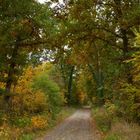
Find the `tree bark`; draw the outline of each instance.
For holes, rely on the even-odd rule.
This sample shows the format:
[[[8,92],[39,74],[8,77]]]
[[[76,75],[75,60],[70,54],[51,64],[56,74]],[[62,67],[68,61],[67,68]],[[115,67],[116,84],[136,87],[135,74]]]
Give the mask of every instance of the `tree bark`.
[[[70,70],[69,80],[68,85],[68,103],[70,104],[71,103],[71,99],[72,89],[73,78],[74,68],[76,67],[72,66]]]
[[[120,25],[120,30],[122,37],[123,43],[123,47],[122,51],[123,49],[123,54],[124,60],[127,60],[128,58],[129,49],[128,51],[129,44],[129,39],[127,35],[127,31],[123,26],[122,28],[121,23],[119,23]],[[116,17],[118,21],[118,23],[121,18],[123,21],[123,16],[121,8],[121,0],[114,0],[115,6],[116,4],[115,9],[116,13]],[[127,77],[125,78],[127,78],[127,82],[131,84],[133,83],[133,80],[131,72],[131,66],[129,64],[125,63],[124,64],[125,72]]]
[[[8,102],[10,98],[9,92],[10,94],[12,83],[14,82],[13,78],[14,78],[16,63],[16,59],[18,55],[19,45],[18,44],[18,40],[17,40],[15,45],[13,49],[12,55],[10,61],[8,74],[5,88],[6,92],[7,93],[5,97],[5,101]]]

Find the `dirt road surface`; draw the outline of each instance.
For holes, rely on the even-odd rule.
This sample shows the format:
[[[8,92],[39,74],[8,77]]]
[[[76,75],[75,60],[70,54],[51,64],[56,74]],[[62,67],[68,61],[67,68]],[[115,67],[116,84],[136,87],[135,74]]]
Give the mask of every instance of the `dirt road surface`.
[[[53,130],[45,136],[42,140],[94,140],[93,132],[92,127],[90,110],[88,109],[80,109],[82,110],[78,110],[71,116],[59,125]]]

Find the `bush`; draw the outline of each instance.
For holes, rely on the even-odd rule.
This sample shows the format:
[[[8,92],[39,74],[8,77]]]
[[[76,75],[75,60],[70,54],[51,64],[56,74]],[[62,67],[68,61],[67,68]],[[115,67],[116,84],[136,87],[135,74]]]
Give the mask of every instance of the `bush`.
[[[19,93],[15,94],[12,98],[11,96],[10,106],[11,114],[15,116],[18,116],[26,114],[40,113],[46,111],[48,109],[47,98],[43,92],[38,91],[34,92],[36,91],[31,91],[23,94],[21,93],[20,95]]]
[[[22,133],[20,129],[19,128],[11,127],[5,124],[1,126],[0,129],[0,139],[3,140],[17,140],[21,134]]]
[[[133,121],[131,120],[139,122],[140,118],[140,106],[139,102],[140,96],[140,89],[139,89],[134,86],[130,84],[123,84],[123,85],[120,91],[119,98],[119,108],[118,112],[121,114],[122,114],[123,117],[130,121]]]
[[[48,99],[48,105],[49,111],[52,115],[52,116],[54,119],[57,113],[58,115],[59,111],[60,113],[61,107],[64,101],[64,97],[62,93],[60,93],[60,89],[58,85],[56,83],[49,79],[49,77],[45,74],[47,73],[42,73],[42,74],[35,78],[33,84],[33,89],[42,91],[43,92],[44,92]]]
[[[21,117],[23,118],[15,118],[11,121],[12,125],[15,125],[17,127],[21,127],[22,128],[30,125],[31,123],[31,122],[30,118],[26,117]]]
[[[111,125],[112,119],[105,110],[106,109],[101,108],[103,109],[98,109],[97,111],[97,108],[95,113],[94,111],[94,118],[95,118],[98,129],[99,129],[103,132],[106,132],[110,130],[111,129]]]
[[[118,108],[119,107],[109,101],[106,101],[104,106],[107,112],[107,113],[112,119],[116,117]]]
[[[34,91],[31,93],[25,94],[23,97],[23,106],[24,110],[30,113],[40,113],[46,111],[48,109],[47,96],[44,96],[46,95],[42,92],[38,91],[34,92]]]
[[[46,117],[42,116],[35,116],[31,118],[31,126],[32,130],[38,130],[46,128],[48,125],[48,119],[47,121]]]

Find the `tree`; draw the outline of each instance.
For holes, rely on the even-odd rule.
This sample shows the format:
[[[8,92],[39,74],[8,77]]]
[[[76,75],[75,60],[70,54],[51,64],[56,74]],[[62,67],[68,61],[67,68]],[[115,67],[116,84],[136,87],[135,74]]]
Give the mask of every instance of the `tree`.
[[[56,26],[55,26],[53,18],[51,18],[51,10],[48,5],[42,5],[37,2],[33,0],[24,0],[20,1],[16,0],[13,1],[7,0],[1,3],[0,12],[1,10],[0,17],[0,59],[1,57],[0,70],[1,76],[0,81],[5,83],[5,88],[7,93],[9,93],[11,89],[12,84],[16,83],[17,80],[19,76],[22,72],[22,70],[35,55],[36,54],[42,53],[45,48],[50,49],[52,45],[52,39],[54,38]],[[8,102],[9,98],[9,95],[5,98]]]
[[[123,79],[124,79],[129,83],[133,83],[132,78],[130,71],[132,67],[131,64],[124,63],[125,60],[129,59],[130,55],[135,49],[130,46],[132,46],[130,42],[134,39],[135,36],[132,29],[138,27],[140,23],[138,19],[140,14],[139,3],[138,1],[115,0],[107,1],[109,0],[100,1],[96,1],[88,0],[88,2],[83,0],[76,1],[69,1],[62,13],[60,11],[58,14],[58,18],[61,17],[63,21],[63,25],[66,26],[61,28],[64,29],[62,35],[65,35],[64,41],[64,46],[67,45],[71,48],[71,54],[75,54],[77,55],[72,55],[75,59],[77,64],[81,62],[82,65],[89,65],[90,70],[93,74],[94,79],[96,80],[98,92],[103,96],[102,93],[104,77],[103,75],[107,75],[105,68],[107,68],[103,63],[103,59],[107,60],[108,56],[103,55],[104,52],[108,51],[108,47],[110,47],[110,52],[116,55],[110,58],[117,61],[121,64],[119,69],[121,69]],[[81,58],[80,62],[79,62],[79,58]],[[114,65],[112,61],[112,65]],[[84,58],[83,55],[81,55],[84,54]]]

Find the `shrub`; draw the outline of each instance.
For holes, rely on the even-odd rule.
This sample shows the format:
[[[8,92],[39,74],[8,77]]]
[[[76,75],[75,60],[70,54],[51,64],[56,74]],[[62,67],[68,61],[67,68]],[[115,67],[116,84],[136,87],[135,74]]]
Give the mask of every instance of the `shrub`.
[[[33,79],[34,78],[36,74],[40,74],[41,72],[41,68],[36,67],[38,68],[27,67],[29,68],[25,69],[23,74],[19,79],[16,85],[17,86],[12,86],[12,89],[11,89],[13,92],[12,96],[10,98],[10,117],[12,114],[13,118],[15,116],[20,116],[25,114],[29,115],[30,114],[37,113],[41,113],[47,110],[48,110],[48,99],[47,97],[42,91],[38,90],[34,91],[31,86]],[[0,106],[2,102],[3,100],[1,96],[0,95]]]
[[[113,119],[115,117],[116,117],[117,112],[118,108],[117,106],[109,101],[106,101],[104,106],[109,116]]]
[[[118,113],[119,111],[122,115],[124,117],[128,120],[133,121],[131,120],[135,121],[138,121],[139,123],[140,117],[140,106],[139,102],[140,96],[140,89],[139,89],[134,86],[130,84],[124,84],[121,89],[120,91],[119,102],[120,100],[119,104],[119,108]]]
[[[48,125],[48,119],[47,121],[46,117],[42,116],[35,116],[31,118],[31,128],[34,130],[38,130],[46,128]]]
[[[102,108],[102,109],[97,110],[97,108],[95,114],[94,112],[94,117],[96,121],[97,126],[102,132],[106,132],[110,130],[111,129],[111,125],[112,119],[105,110],[105,109]]]
[[[56,114],[58,114],[60,111],[62,105],[64,101],[64,97],[62,93],[60,93],[60,89],[58,85],[56,83],[49,79],[49,77],[45,74],[47,73],[42,73],[42,74],[35,78],[33,83],[33,87],[35,90],[39,90],[45,93],[48,98],[48,104],[49,112],[51,113],[53,118],[55,118]]]
[[[47,98],[43,92],[38,91],[34,92],[35,91],[31,91],[23,94],[22,93],[20,94],[16,93],[18,94],[16,94],[12,97],[11,98],[11,103],[10,108],[12,115],[16,116],[25,115],[23,114],[39,113],[46,111],[48,109]]]
[[[5,124],[3,124],[0,128],[0,139],[3,140],[17,140],[21,134],[21,130],[19,128],[11,127]]]
[[[29,93],[24,95],[23,98],[23,109],[28,112],[31,113],[40,113],[48,109],[47,98],[43,92],[37,91],[35,92]]]
[[[31,121],[30,118],[26,117],[21,117],[23,118],[14,118],[12,121],[12,125],[15,125],[17,127],[22,127],[22,128],[30,125]]]

